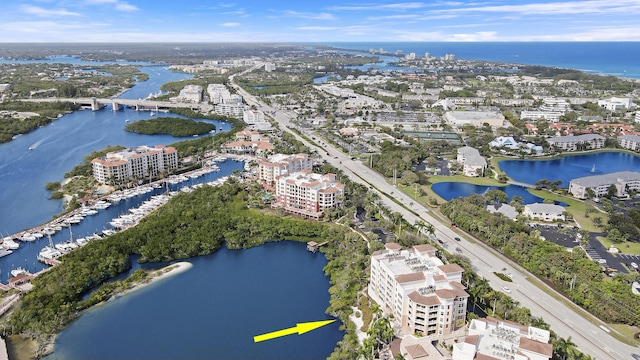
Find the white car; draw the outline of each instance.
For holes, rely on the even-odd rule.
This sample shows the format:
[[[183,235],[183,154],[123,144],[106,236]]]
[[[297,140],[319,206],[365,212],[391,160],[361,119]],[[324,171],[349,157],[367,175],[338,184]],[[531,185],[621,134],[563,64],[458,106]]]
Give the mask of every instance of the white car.
[[[508,294],[512,292],[511,291],[508,287],[504,286],[503,285],[502,289],[504,292]]]

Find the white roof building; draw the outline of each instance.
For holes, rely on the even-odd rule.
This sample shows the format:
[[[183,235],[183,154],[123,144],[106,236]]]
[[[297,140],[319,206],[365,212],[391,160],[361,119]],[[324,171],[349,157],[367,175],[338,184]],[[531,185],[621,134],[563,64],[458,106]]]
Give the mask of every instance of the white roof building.
[[[463,171],[464,175],[470,177],[474,177],[483,176],[485,170],[487,166],[487,162],[480,154],[478,150],[472,147],[466,146],[458,149],[457,157],[457,161],[463,165]]]
[[[186,85],[180,92],[178,96],[175,99],[179,101],[183,101],[187,102],[198,103],[202,101],[202,97],[203,87],[199,85]]]
[[[610,111],[616,111],[624,109],[630,109],[633,105],[633,100],[630,98],[621,98],[613,97],[609,99],[598,100],[598,105]]]
[[[519,144],[513,137],[509,136],[510,137],[500,136],[490,142],[489,145],[491,147],[506,147],[512,149],[517,149],[519,148]]]
[[[528,216],[531,219],[537,219],[543,221],[563,221],[566,219],[563,213],[567,210],[560,205],[540,203],[532,203],[524,206],[523,216],[524,215]]]
[[[590,176],[572,179],[569,185],[569,191],[573,196],[583,199],[589,197],[587,189],[591,189],[596,197],[600,197],[607,194],[611,185],[615,185],[616,189],[616,196],[624,196],[630,191],[636,191],[640,190],[640,172],[628,171],[623,171],[607,174]]]
[[[504,116],[498,112],[486,111],[450,111],[445,113],[444,118],[446,121],[456,126],[461,126],[466,124],[470,124],[477,127],[481,127],[486,123],[493,127],[498,127],[505,126],[506,121]]]
[[[504,321],[488,317],[483,319],[472,319],[469,328],[469,334],[464,341],[453,345],[452,360],[497,359],[526,360],[550,360],[553,355],[553,347],[550,343],[550,331],[509,321]]]
[[[581,135],[574,135],[554,137],[547,139],[548,143],[558,148],[565,150],[572,151],[577,150],[598,149],[604,147],[605,141],[605,137],[595,134],[585,134]]]

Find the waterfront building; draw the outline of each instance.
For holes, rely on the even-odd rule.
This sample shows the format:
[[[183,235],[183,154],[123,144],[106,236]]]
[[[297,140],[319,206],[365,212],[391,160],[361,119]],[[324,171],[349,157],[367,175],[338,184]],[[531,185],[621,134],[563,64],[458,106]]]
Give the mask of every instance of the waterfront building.
[[[583,199],[589,198],[588,189],[592,190],[595,197],[600,197],[608,194],[611,186],[614,185],[616,189],[616,196],[624,196],[630,191],[640,191],[640,172],[628,171],[623,171],[607,174],[590,176],[572,179],[569,185],[569,192],[575,197]]]
[[[613,112],[613,111],[617,111],[631,108],[633,105],[633,100],[630,98],[621,98],[613,97],[609,99],[598,100],[598,104],[599,106]]]
[[[148,146],[141,146],[108,153],[103,157],[96,158],[92,160],[93,174],[97,182],[101,184],[106,184],[112,181],[119,182],[129,180],[146,178],[151,177],[157,177],[160,172],[167,171],[178,168],[178,155],[175,148],[158,145],[152,148]]]
[[[464,340],[453,345],[452,360],[497,359],[528,360],[550,360],[553,355],[553,347],[550,343],[550,331],[505,320],[500,320],[490,317],[479,319],[473,319],[469,326],[468,335]]]
[[[277,154],[269,157],[258,162],[259,169],[258,174],[259,180],[261,180],[268,184],[273,184],[278,177],[306,170],[311,170],[313,165],[312,161],[307,154],[302,153],[294,155]]]
[[[240,104],[229,104],[221,103],[215,105],[214,110],[215,113],[233,117],[238,117],[243,116],[244,111],[247,106]]]
[[[491,141],[489,144],[490,147],[504,147],[512,149],[518,149],[519,147],[519,143],[512,137],[500,136]]]
[[[229,142],[222,145],[222,150],[227,153],[244,154],[261,154],[273,150],[274,148],[267,136],[262,136],[258,131],[248,128],[247,128],[235,133],[236,141]]]
[[[287,212],[309,218],[317,219],[322,217],[326,209],[331,208],[342,207],[343,201],[344,189],[345,185],[336,181],[336,174],[326,174],[324,175],[313,173],[309,170],[304,170],[287,175],[280,176],[276,180],[275,202],[271,206],[283,208]]]
[[[401,334],[412,334],[419,333],[425,336],[439,338],[447,336],[464,327],[468,295],[462,282],[463,268],[456,264],[444,264],[436,255],[436,248],[431,245],[417,245],[405,250],[397,243],[387,243],[384,250],[375,251],[371,257],[370,283],[368,287],[368,294],[378,304],[385,314],[393,316],[394,325],[399,328]]]
[[[524,215],[528,216],[531,220],[552,221],[565,221],[565,216],[564,214],[566,210],[565,208],[559,205],[542,203],[532,203],[524,206],[523,216]]]
[[[605,137],[595,134],[585,134],[581,135],[575,135],[563,136],[548,138],[547,140],[549,144],[563,150],[572,151],[579,150],[598,149],[604,147],[605,141]]]
[[[173,99],[186,102],[198,103],[202,101],[202,97],[203,87],[199,85],[186,85],[180,92],[178,96]]]
[[[508,123],[500,112],[486,111],[449,111],[445,113],[444,118],[447,122],[455,126],[460,127],[463,125],[470,124],[477,127],[481,127],[486,123],[493,127],[501,127],[507,125]]]
[[[502,203],[498,203],[500,204],[491,204],[486,206],[486,210],[490,212],[491,213],[498,213],[502,214],[508,218],[512,220],[516,219],[519,213],[515,207],[508,204]]]
[[[487,166],[487,162],[480,154],[478,150],[472,147],[466,146],[458,149],[457,157],[457,161],[463,165],[463,175],[470,177],[475,177],[484,176],[484,172]]]
[[[640,151],[640,136],[636,135],[623,135],[618,137],[618,144],[623,148],[635,151]]]
[[[231,94],[227,87],[223,84],[209,84],[207,87],[207,93],[209,97],[209,101],[214,105],[221,104],[237,105],[241,105],[243,102],[242,96],[235,94]]]

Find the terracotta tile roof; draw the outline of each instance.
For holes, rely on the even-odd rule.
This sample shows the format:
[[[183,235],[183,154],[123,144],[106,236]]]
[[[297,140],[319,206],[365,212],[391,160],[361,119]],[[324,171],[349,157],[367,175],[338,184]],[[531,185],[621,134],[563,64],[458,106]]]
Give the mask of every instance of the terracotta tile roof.
[[[446,281],[446,276],[442,275],[436,275],[433,277],[436,282],[441,281]]]
[[[480,353],[476,353],[474,360],[502,360],[499,358],[488,355]]]
[[[422,245],[416,245],[413,247],[416,251],[421,252],[429,252],[437,250],[433,245],[428,244],[424,244]]]
[[[423,296],[418,293],[419,292],[414,291],[408,295],[409,299],[413,301],[415,303],[425,305],[425,306],[440,305],[441,303],[437,296],[429,295],[431,296]]]
[[[410,345],[406,347],[405,348],[409,355],[414,359],[425,357],[429,355],[427,351],[420,345],[418,344],[414,344],[416,345]]]
[[[466,343],[474,345],[477,345],[480,338],[480,336],[478,335],[470,335],[466,337],[464,341]]]
[[[402,248],[402,246],[396,243],[390,242],[391,243],[386,243],[385,246],[388,250],[401,250]]]
[[[446,274],[458,272],[463,272],[464,270],[462,267],[457,264],[448,264],[439,266],[438,267],[442,272]]]
[[[550,344],[544,343],[534,340],[529,339],[525,337],[521,337],[519,347],[522,349],[547,356],[548,357],[552,357],[553,353],[553,346]]]
[[[416,272],[418,273],[414,273],[399,275],[395,277],[395,278],[398,283],[404,283],[418,281],[424,281],[425,279],[424,273],[420,272]]]

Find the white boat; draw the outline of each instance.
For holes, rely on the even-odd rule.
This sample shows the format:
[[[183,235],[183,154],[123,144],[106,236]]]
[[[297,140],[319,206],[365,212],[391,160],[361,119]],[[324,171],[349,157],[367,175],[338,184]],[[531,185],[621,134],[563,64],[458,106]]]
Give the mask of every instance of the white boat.
[[[63,254],[62,253],[53,247],[49,246],[45,246],[39,253],[39,258],[50,259],[54,259],[59,257]]]
[[[34,241],[36,240],[36,236],[30,233],[24,233],[21,237],[20,239],[23,241]]]
[[[6,249],[14,250],[19,248],[19,243],[15,242],[11,237],[5,237],[2,242],[3,247]]]
[[[11,250],[4,249],[0,249],[0,258],[8,255],[12,254],[13,251]]]
[[[22,274],[26,275],[30,275],[31,273],[27,270],[21,267],[16,268],[18,269],[14,269],[10,272],[13,278],[14,277],[15,277]]]

